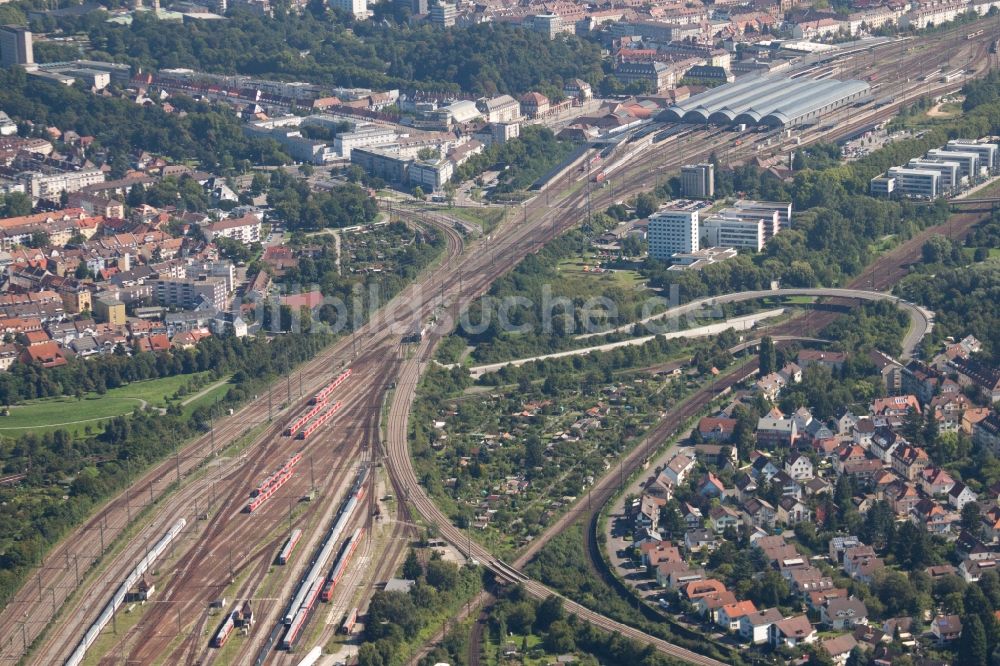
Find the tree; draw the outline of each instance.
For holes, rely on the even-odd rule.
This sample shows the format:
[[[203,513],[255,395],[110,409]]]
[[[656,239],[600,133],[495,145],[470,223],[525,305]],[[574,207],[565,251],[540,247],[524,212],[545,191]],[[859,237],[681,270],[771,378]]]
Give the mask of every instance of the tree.
[[[635,210],[638,217],[643,219],[647,218],[657,210],[659,203],[656,197],[652,193],[644,192],[637,195],[635,202]]]
[[[454,562],[450,562],[440,559],[433,559],[427,565],[426,576],[427,584],[439,590],[445,591],[453,589],[456,585],[458,581],[458,571],[457,566]]]
[[[549,595],[537,608],[536,615],[535,628],[540,631],[547,631],[553,623],[563,620],[565,614],[563,608],[563,603],[561,598],[554,595]]]
[[[561,654],[572,652],[576,647],[575,643],[574,632],[567,622],[563,620],[558,620],[551,625],[548,633],[545,639],[545,646],[548,651],[555,654]]]
[[[418,200],[423,201],[426,197],[424,190],[419,186],[418,186],[413,189],[413,197]]]
[[[957,662],[963,666],[987,666],[989,662],[986,636],[982,620],[976,615],[966,614],[962,619],[962,633],[960,638]]]
[[[411,548],[408,553],[403,565],[402,572],[405,579],[417,580],[423,573],[423,569],[421,565],[415,549]]]
[[[360,647],[358,653],[358,666],[385,666],[381,653],[373,642],[364,642]]]
[[[981,510],[978,502],[969,502],[962,508],[961,515],[961,527],[974,535],[978,535],[981,530]]]
[[[761,339],[759,355],[759,373],[761,377],[765,376],[774,372],[776,363],[776,353],[773,339],[769,336],[765,336]]]
[[[43,231],[39,231],[32,233],[29,241],[27,243],[28,247],[35,248],[42,248],[47,247],[50,243],[49,234]]]

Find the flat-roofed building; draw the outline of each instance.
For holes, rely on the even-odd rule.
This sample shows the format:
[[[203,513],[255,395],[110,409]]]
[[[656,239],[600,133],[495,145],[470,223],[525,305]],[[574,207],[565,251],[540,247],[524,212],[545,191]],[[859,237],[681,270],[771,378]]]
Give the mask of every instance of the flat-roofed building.
[[[971,151],[946,149],[935,149],[929,150],[926,154],[926,159],[958,162],[961,166],[960,175],[969,178],[970,184],[974,184],[978,178],[980,170],[980,161],[978,153]]]
[[[894,177],[882,175],[871,179],[870,184],[870,192],[872,196],[889,196],[896,190],[896,180]]]
[[[692,198],[709,199],[714,197],[714,165],[710,163],[685,165],[681,167],[681,183],[683,196]]]
[[[776,202],[749,200],[738,200],[733,207],[743,210],[752,211],[769,212],[773,211],[777,213],[777,222],[779,230],[783,230],[791,228],[793,207],[791,202]]]
[[[910,160],[906,166],[907,168],[937,171],[941,176],[939,184],[942,193],[954,191],[960,187],[961,183],[961,175],[960,177],[961,166],[958,162],[915,158]]]
[[[948,141],[946,145],[946,149],[967,152],[974,152],[978,154],[980,158],[980,166],[988,168],[991,172],[1000,169],[1000,150],[997,143],[981,143],[973,140],[965,139],[956,139]]]
[[[699,248],[699,210],[704,207],[704,203],[681,200],[669,203],[661,207],[657,212],[650,216],[647,235],[650,256],[658,260],[669,261],[674,254],[696,252]]]
[[[713,215],[705,220],[701,227],[701,235],[705,240],[706,245],[720,247],[741,248],[756,251],[762,250],[765,244],[765,221],[760,218],[740,218],[721,215]]]
[[[906,168],[902,167],[892,167],[886,172],[887,176],[895,179],[895,191],[908,196],[931,198],[935,198],[941,194],[940,181],[941,177],[939,172],[931,170]]]

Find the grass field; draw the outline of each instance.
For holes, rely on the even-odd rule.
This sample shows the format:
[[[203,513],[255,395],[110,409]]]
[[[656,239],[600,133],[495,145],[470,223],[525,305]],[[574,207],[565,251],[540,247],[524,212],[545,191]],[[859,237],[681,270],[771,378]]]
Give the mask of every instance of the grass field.
[[[11,406],[9,415],[0,417],[0,435],[16,436],[28,430],[41,431],[64,428],[72,432],[82,433],[88,426],[95,431],[100,429],[100,421],[130,413],[146,404],[150,406],[164,408],[175,393],[194,378],[207,376],[208,372],[195,375],[181,375],[139,382],[110,390],[102,396],[96,393],[85,394],[82,398],[66,397],[41,399]],[[206,404],[228,390],[228,385],[222,385],[186,406],[184,410],[192,410],[200,404]]]
[[[481,208],[467,207],[456,207],[447,208],[446,207],[438,209],[443,213],[480,226],[485,233],[489,233],[493,229],[502,221],[505,213],[505,209],[501,207],[485,207]]]
[[[594,255],[586,255],[582,257],[569,258],[560,261],[558,265],[559,272],[566,276],[581,277],[589,279],[605,281],[622,288],[637,288],[641,286],[643,280],[637,271],[625,270],[607,270],[600,272],[593,271],[600,263]]]

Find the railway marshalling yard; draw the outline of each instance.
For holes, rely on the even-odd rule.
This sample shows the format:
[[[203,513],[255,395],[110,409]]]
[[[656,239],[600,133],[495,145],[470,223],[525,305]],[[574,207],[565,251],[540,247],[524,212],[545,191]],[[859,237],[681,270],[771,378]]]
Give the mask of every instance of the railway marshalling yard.
[[[393,576],[421,517],[431,522],[438,517],[407,466],[405,444],[408,409],[421,369],[448,326],[433,326],[419,346],[403,346],[399,340],[415,320],[443,319],[486,290],[497,277],[559,233],[579,223],[588,204],[596,209],[652,186],[650,172],[671,170],[715,151],[733,161],[788,147],[781,142],[744,143],[738,134],[698,127],[675,140],[643,147],[611,173],[614,189],[571,186],[588,175],[569,168],[492,235],[494,239],[467,240],[440,217],[404,211],[410,222],[434,225],[448,240],[444,258],[382,309],[377,318],[301,367],[302,388],[285,408],[278,408],[284,392],[279,384],[273,396],[262,395],[232,416],[216,422],[215,429],[140,477],[127,492],[114,499],[48,555],[42,567],[0,614],[0,657],[8,663],[64,664],[117,588],[146,552],[180,517],[186,526],[151,568],[156,591],[145,605],[123,604],[87,652],[84,664],[297,663],[310,647],[331,645],[343,617],[355,606],[363,608],[374,586]],[[941,70],[941,60],[964,60],[980,74],[989,67],[987,48],[994,35],[967,40],[964,31],[931,35],[944,48],[912,49],[903,40],[845,57],[837,65],[844,74],[875,70],[893,98],[891,103],[845,113],[799,134],[800,142],[836,139],[883,120],[917,96],[955,91],[962,82],[916,82],[913,74]],[[281,618],[361,470],[369,470],[364,497],[346,524],[345,536],[362,526],[368,530],[330,603],[316,605],[292,653],[278,649],[284,633]],[[307,401],[349,366],[353,375],[330,395],[342,404],[336,414],[302,441],[281,432],[308,408]],[[209,648],[209,641],[225,615],[250,598],[255,622],[247,637],[237,635],[220,648]],[[304,456],[289,479],[253,513],[244,512],[250,490],[300,450]],[[717,663],[608,620],[570,603],[567,609],[598,625],[645,641],[684,660]],[[530,595],[549,593],[471,543],[472,555],[507,579],[523,580]],[[287,566],[272,563],[293,528],[304,534]],[[467,550],[463,536],[442,524],[442,535],[463,551]],[[221,609],[210,610],[211,603],[226,598]],[[400,501],[380,502],[388,494]]]

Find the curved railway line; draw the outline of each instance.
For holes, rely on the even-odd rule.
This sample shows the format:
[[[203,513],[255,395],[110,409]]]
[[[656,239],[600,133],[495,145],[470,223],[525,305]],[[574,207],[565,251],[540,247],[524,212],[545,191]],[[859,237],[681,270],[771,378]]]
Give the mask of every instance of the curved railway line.
[[[395,376],[395,398],[390,405],[385,455],[399,502],[398,517],[406,516],[406,502],[426,519],[437,523],[444,536],[505,578],[520,581],[533,596],[545,597],[552,591],[496,559],[475,543],[468,550],[465,535],[452,526],[421,489],[410,466],[406,442],[408,413],[419,376],[437,341],[451,330],[458,308],[485,292],[494,280],[561,232],[578,223],[583,209],[595,207],[604,190],[589,185],[567,194],[549,186],[517,212],[518,221],[506,222],[501,239],[478,238],[467,253],[465,238],[439,220],[424,219],[447,236],[446,257],[417,282],[409,285],[353,336],[345,338],[303,366],[299,377],[307,396],[331,380],[331,374],[350,362],[378,379],[344,398],[355,401],[331,422],[333,426],[347,419],[351,409],[380,413],[381,397]],[[219,419],[213,432],[188,444],[173,457],[154,467],[51,551],[39,572],[0,613],[0,628],[8,638],[0,646],[0,660],[18,661],[26,644],[31,644],[76,587],[76,563],[85,572],[96,558],[106,558],[100,577],[87,583],[87,592],[77,595],[28,661],[37,664],[54,664],[78,640],[112,587],[142,552],[144,543],[180,513],[199,514],[215,499],[232,511],[239,496],[242,503],[257,474],[266,473],[287,456],[278,429],[294,409],[288,407],[268,426],[269,396],[260,396],[231,417]],[[674,168],[732,143],[734,135],[697,129],[670,146],[669,156],[655,147],[626,164],[614,177],[625,181],[615,190],[619,198],[647,188],[652,166]],[[222,527],[195,541],[206,549],[180,552],[177,561],[189,565],[170,576],[163,589],[178,590],[178,602],[194,607],[209,594],[196,591],[206,583],[197,554],[234,543],[244,536]],[[567,609],[594,625],[646,642],[677,658],[700,664],[720,663],[612,621],[567,599]],[[397,358],[397,339],[416,320],[425,322],[434,317],[438,320],[410,358]],[[131,524],[134,512],[156,501],[147,525],[112,555],[102,552]],[[214,455],[258,425],[264,426],[242,455],[228,461],[217,460]],[[119,641],[124,651],[133,639],[137,657],[146,658],[154,649],[145,643],[155,629],[147,624]],[[191,638],[168,652],[182,663],[191,663],[205,655],[204,649]],[[378,448],[378,416],[360,431],[368,448]],[[205,567],[205,575],[229,575],[229,564],[218,561]],[[247,556],[244,570],[252,580],[265,560]],[[752,145],[734,147],[728,156],[736,160],[756,154]],[[258,558],[277,547],[280,535],[257,547]],[[836,132],[809,134],[805,143],[847,133],[839,127]],[[180,491],[163,498],[177,478],[189,480]],[[807,319],[810,326],[821,323],[827,313],[815,313]],[[165,610],[151,609],[165,626],[170,616]],[[328,441],[330,426],[320,430],[315,441]],[[261,516],[276,513],[277,503],[263,506]],[[207,469],[201,478],[190,480],[191,474],[204,464]],[[229,513],[223,523],[233,525],[242,517]],[[394,556],[398,559],[406,542],[397,540]],[[266,638],[257,630],[248,646]],[[410,220],[423,217],[417,212],[402,214]],[[293,402],[295,410],[305,404],[304,396]],[[860,127],[874,121],[869,117],[854,124]],[[887,115],[892,111],[878,110],[872,117]]]

